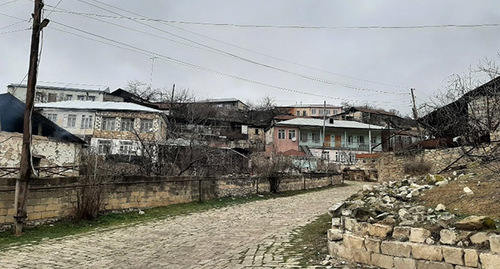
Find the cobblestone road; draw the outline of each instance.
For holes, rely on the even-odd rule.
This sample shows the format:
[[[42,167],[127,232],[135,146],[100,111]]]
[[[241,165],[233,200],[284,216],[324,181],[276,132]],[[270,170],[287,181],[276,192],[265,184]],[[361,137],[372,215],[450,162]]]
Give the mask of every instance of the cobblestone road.
[[[289,260],[285,264],[282,253],[289,241],[292,230],[306,224],[327,211],[329,206],[348,197],[361,188],[361,183],[349,183],[348,187],[341,187],[288,197],[253,202],[225,208],[219,209],[126,227],[72,236],[57,240],[48,240],[36,245],[19,247],[0,252],[0,268],[6,268],[294,268],[294,262]]]

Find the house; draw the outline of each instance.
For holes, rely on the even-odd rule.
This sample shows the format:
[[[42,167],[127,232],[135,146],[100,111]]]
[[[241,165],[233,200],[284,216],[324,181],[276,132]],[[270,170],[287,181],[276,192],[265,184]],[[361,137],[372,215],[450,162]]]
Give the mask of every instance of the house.
[[[117,102],[62,101],[62,102],[35,104],[36,109],[50,120],[88,142],[95,151],[100,154],[125,155],[142,155],[142,150],[144,145],[158,142],[166,140],[167,130],[166,117],[162,111],[131,103]]]
[[[347,111],[337,114],[334,119],[342,120],[355,121],[369,124],[382,125],[380,126],[391,125],[398,125],[390,123],[395,121],[400,122],[402,119],[394,113],[379,109],[375,109],[364,107],[351,107],[346,110]]]
[[[500,133],[499,129],[500,121],[500,77],[497,77],[464,94],[455,101],[436,109],[423,117],[419,121],[427,130],[430,137],[439,139],[442,138],[451,140],[453,138],[461,137],[465,139],[464,143],[468,143],[487,142],[495,140],[500,140]]]
[[[33,162],[35,169],[39,172],[39,176],[49,176],[54,174],[63,175],[78,175],[78,167],[80,163],[80,152],[85,142],[49,120],[37,112],[32,112],[32,150]],[[7,92],[6,94],[0,94],[0,177],[16,177],[19,169],[23,136],[23,128],[25,104]]]
[[[123,101],[123,99],[118,98],[109,94],[109,88],[102,86],[95,86],[85,85],[84,87],[79,85],[64,83],[66,84],[50,85],[46,85],[40,84],[36,86],[35,93],[35,103],[42,103],[77,100],[82,101]],[[27,88],[27,84],[11,84],[7,86],[7,91],[23,102],[25,102]]]
[[[196,103],[207,104],[216,108],[220,108],[225,110],[234,111],[241,111],[246,110],[250,107],[238,99],[234,98],[223,98],[219,99],[208,99],[201,101],[199,101]]]
[[[311,117],[322,118],[325,116],[329,117],[337,114],[342,113],[342,108],[341,106],[318,104],[296,104],[298,105],[287,106],[283,106],[276,108],[286,115],[291,115],[305,117]]]
[[[368,153],[380,151],[384,148],[383,138],[388,136],[383,133],[385,127],[350,121],[334,120],[332,117],[325,120],[313,118],[294,118],[296,119],[287,120],[276,123],[266,132],[266,152],[279,154],[286,152],[302,151],[307,154],[334,162],[347,163],[351,163],[355,162],[355,154]]]

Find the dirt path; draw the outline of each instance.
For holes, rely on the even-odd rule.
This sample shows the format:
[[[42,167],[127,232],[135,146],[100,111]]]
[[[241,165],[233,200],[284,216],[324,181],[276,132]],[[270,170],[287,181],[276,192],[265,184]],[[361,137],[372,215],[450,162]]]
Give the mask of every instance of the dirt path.
[[[362,184],[349,182],[349,186],[336,188],[287,197],[253,202],[235,206],[145,223],[134,226],[67,237],[59,240],[48,240],[33,246],[25,246],[0,252],[0,268],[7,268],[216,268],[293,268],[295,264],[291,261],[284,263],[283,250],[289,242],[292,230],[306,224],[327,211],[328,207],[348,197],[360,189]]]

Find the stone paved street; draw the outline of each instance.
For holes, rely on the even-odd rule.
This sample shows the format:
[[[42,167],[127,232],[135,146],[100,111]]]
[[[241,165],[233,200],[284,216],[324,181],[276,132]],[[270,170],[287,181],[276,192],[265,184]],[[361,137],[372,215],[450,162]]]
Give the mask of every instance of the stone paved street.
[[[336,188],[294,196],[260,201],[157,221],[149,222],[137,225],[72,236],[57,240],[47,240],[37,245],[21,247],[0,252],[0,268],[6,268],[294,268],[296,264],[291,258],[285,263],[283,250],[287,246],[292,230],[306,224],[327,211],[329,206],[348,197],[361,188],[362,184],[349,182],[349,186]]]

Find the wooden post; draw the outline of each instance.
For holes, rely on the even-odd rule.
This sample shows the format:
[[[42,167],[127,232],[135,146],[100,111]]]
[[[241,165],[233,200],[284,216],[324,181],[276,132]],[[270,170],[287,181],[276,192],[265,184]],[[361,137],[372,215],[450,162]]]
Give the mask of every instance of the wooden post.
[[[29,183],[31,176],[32,169],[31,156],[31,116],[34,105],[34,98],[37,76],[38,58],[40,38],[40,32],[49,22],[46,18],[41,23],[41,13],[44,5],[42,0],[35,0],[34,6],[33,21],[30,55],[28,78],[27,84],[26,103],[24,115],[23,130],[23,139],[21,157],[19,178],[16,183],[16,189],[15,198],[16,196],[15,206],[16,216],[15,214],[14,231],[15,235],[18,236],[22,234],[22,229],[27,217],[27,209],[26,211]]]

